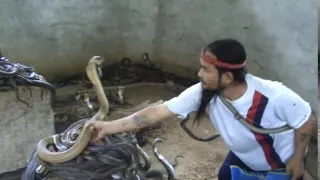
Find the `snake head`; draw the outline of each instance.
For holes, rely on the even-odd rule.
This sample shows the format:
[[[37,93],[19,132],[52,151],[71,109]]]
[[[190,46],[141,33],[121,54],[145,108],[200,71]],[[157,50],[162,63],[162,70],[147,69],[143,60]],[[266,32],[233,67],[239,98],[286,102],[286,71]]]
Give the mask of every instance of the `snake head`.
[[[89,61],[90,63],[94,63],[99,66],[105,61],[104,58],[103,58],[100,56],[93,56]]]
[[[159,138],[157,138],[153,141],[152,145],[153,151],[154,152],[156,156],[160,154],[156,146],[156,145],[158,142],[162,142],[163,141]]]
[[[106,60],[100,56],[93,56],[89,61],[87,66],[86,69],[88,75],[90,80],[92,81],[96,81],[97,80],[92,73],[95,71],[97,71],[98,75],[98,78],[101,78],[102,76],[102,71],[101,67],[102,63]],[[96,80],[93,80],[94,79]]]
[[[101,69],[102,64],[105,60],[100,56],[94,56],[90,59],[89,63],[94,63],[96,66],[98,73],[99,77],[101,78],[103,76],[102,71],[102,67]]]
[[[152,65],[152,63],[149,57],[148,53],[143,53],[142,58],[145,62],[146,61],[147,64],[150,68]]]

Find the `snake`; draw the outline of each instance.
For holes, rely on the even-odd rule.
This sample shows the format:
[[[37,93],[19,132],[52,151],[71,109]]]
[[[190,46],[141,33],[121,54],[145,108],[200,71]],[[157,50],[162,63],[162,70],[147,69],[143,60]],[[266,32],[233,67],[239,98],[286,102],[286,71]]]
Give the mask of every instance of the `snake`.
[[[35,152],[35,147],[32,151],[30,160],[28,161],[28,165],[20,179],[23,180],[33,180],[53,178],[59,177],[65,179],[79,179],[87,180],[92,179],[103,180],[107,179],[114,180],[145,180],[149,179],[162,180],[174,180],[174,172],[172,168],[176,166],[178,157],[184,157],[179,155],[175,157],[175,162],[172,166],[167,159],[156,149],[156,143],[161,141],[161,138],[156,138],[152,145],[153,151],[156,157],[166,169],[166,172],[155,169],[150,169],[151,165],[147,153],[137,145],[137,140],[134,135],[126,133],[122,135],[109,135],[104,138],[109,139],[109,143],[101,144],[96,144],[90,141],[87,147],[87,152],[70,161],[58,164],[47,164],[38,159]],[[141,161],[140,154],[145,161],[144,166],[141,165]]]
[[[49,89],[52,95],[51,98],[51,105],[53,108],[53,100],[55,96],[56,92],[55,86],[48,82],[47,82],[43,76],[36,73],[34,68],[18,63],[14,63],[0,53],[0,76],[3,80],[7,82],[7,83],[3,85],[7,85],[15,90],[17,99],[23,103],[25,103],[28,107],[32,107],[31,105],[24,101],[19,97],[19,92],[17,86],[20,85],[24,86],[26,85],[30,85],[34,86],[41,87],[41,98],[43,101],[43,88]],[[31,88],[27,87],[28,88],[30,92],[30,96],[32,96]]]
[[[164,167],[166,169],[168,178],[166,179],[171,180],[175,180],[175,175],[174,166],[178,165],[177,164],[177,162],[175,165],[171,165],[169,161],[159,152],[156,146],[156,143],[161,142],[163,141],[159,138],[157,138],[153,141],[152,146],[153,152],[156,157]],[[162,173],[157,173],[157,171],[150,171],[147,175],[147,177],[151,177],[151,174],[160,174]],[[176,157],[175,160],[176,162]]]
[[[111,176],[115,176],[120,175],[122,180],[134,180],[136,176],[141,172],[148,171],[151,165],[149,158],[143,150],[138,148],[135,136],[129,134],[125,135],[110,135],[105,137],[105,139],[109,139],[109,143],[100,144],[89,142],[85,153],[70,161],[57,164],[49,164],[42,161],[36,155],[35,150],[33,150],[27,167],[22,175],[21,180],[32,180],[45,179],[53,177],[57,177],[65,179],[74,179],[79,178],[88,180],[93,179],[102,180],[109,179],[111,180]],[[141,163],[141,156],[145,163]]]
[[[78,135],[77,139],[72,141],[68,143],[69,148],[65,150],[53,152],[48,149],[49,145],[53,145],[55,142],[56,136],[62,136],[58,134],[41,139],[37,144],[36,149],[36,154],[42,161],[50,163],[63,163],[69,161],[73,159],[83,152],[87,146],[90,140],[92,135],[92,131],[90,130],[90,126],[89,122],[96,121],[100,121],[104,119],[107,114],[109,110],[109,106],[108,101],[104,92],[98,73],[97,68],[101,67],[101,65],[104,61],[103,57],[97,56],[93,56],[89,61],[87,65],[86,70],[87,75],[94,87],[100,106],[99,110],[97,112],[93,117],[84,119],[76,122],[68,129],[61,134],[64,136],[70,131],[77,131]],[[81,133],[80,130],[81,125],[82,126]],[[69,138],[61,138],[65,140]]]

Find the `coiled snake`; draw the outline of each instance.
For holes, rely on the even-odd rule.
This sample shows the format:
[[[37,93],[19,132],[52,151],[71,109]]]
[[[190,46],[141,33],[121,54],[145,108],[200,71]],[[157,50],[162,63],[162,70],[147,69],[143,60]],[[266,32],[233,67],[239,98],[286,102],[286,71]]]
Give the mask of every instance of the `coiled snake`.
[[[174,169],[175,165],[172,165],[160,154],[154,144],[160,141],[156,138],[152,145],[154,154],[165,168],[166,172],[159,170],[150,170],[151,164],[147,154],[141,149],[139,149],[135,136],[129,133],[130,134],[116,135],[110,135],[105,138],[110,142],[102,145],[95,144],[90,141],[86,149],[86,153],[83,153],[76,158],[70,161],[58,164],[46,163],[37,158],[35,151],[31,154],[31,158],[26,169],[22,175],[21,180],[36,180],[60,177],[64,180],[70,179],[93,180],[91,179],[99,180],[103,180],[107,179],[112,180],[144,180],[148,179],[163,180],[174,180]],[[141,164],[141,156],[145,162]]]
[[[55,144],[57,138],[59,140],[61,135],[57,134],[43,139],[38,143],[36,148],[36,152],[39,158],[43,161],[51,163],[63,163],[71,160],[81,154],[88,144],[91,138],[92,134],[87,123],[84,122],[95,121],[99,121],[104,119],[107,114],[109,110],[109,105],[99,78],[97,70],[101,65],[104,60],[101,56],[95,56],[90,59],[86,68],[86,72],[88,77],[92,83],[96,92],[100,106],[99,110],[92,118],[79,121],[75,123],[62,134],[64,142],[61,142],[67,144],[68,149],[58,152],[53,152],[48,149],[49,145]],[[70,136],[75,136],[79,134],[77,138],[73,138]],[[64,137],[69,134],[69,137]],[[82,130],[79,129],[82,127]]]

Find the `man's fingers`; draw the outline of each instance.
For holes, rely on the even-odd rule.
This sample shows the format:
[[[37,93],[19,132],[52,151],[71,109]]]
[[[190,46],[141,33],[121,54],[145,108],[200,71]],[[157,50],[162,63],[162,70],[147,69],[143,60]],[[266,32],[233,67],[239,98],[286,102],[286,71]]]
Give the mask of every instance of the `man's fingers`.
[[[93,132],[95,128],[93,124],[90,124],[89,126],[89,130]]]
[[[89,126],[89,130],[93,133],[92,134],[91,140],[95,142],[99,141],[100,140],[104,137],[103,133],[102,133],[100,128],[99,130],[99,126],[98,126],[94,123],[91,122],[86,125]]]
[[[288,165],[286,168],[286,173],[291,174],[291,169]]]
[[[292,176],[291,180],[298,180],[298,177],[296,175],[292,175]]]
[[[291,180],[297,180],[302,177],[303,177],[303,174],[299,173],[293,173],[295,172],[291,173],[292,176]]]
[[[295,180],[295,178],[292,172],[292,169],[290,167],[286,167],[286,173],[290,174],[291,176],[291,180]]]
[[[94,127],[91,127],[89,128],[92,133],[91,137],[91,141],[96,141],[96,140],[98,136],[99,132],[97,130],[96,131]]]
[[[104,144],[102,140],[100,139],[95,142],[98,144],[103,145]]]
[[[97,132],[95,132],[94,134],[93,132],[92,141],[96,142],[100,140],[101,138],[102,140],[102,136],[101,133]]]
[[[98,140],[95,136],[92,140],[93,142],[97,142]]]
[[[90,122],[87,122],[84,124],[84,128],[87,128],[91,131],[93,131],[95,127],[94,123]]]

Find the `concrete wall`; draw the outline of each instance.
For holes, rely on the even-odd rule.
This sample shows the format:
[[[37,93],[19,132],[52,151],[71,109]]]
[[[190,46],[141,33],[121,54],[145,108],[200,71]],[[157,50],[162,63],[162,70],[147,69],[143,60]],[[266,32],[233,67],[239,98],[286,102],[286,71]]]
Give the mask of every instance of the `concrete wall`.
[[[54,132],[54,124],[53,111],[50,105],[50,93],[44,96],[43,101],[41,98],[41,93],[39,88],[31,88],[32,92],[32,98],[29,93],[29,90],[25,89],[25,92],[21,87],[19,96],[23,100],[29,103],[32,107],[29,107],[17,99],[15,91],[0,92],[0,138],[1,136],[0,142],[1,146],[0,151],[1,156],[0,159],[0,174],[10,171],[14,171],[25,167],[30,156],[33,146],[44,137],[51,136]]]
[[[320,46],[319,48],[320,40],[319,36],[320,32],[320,27],[319,29],[320,23],[320,18],[318,18],[318,51],[320,54]],[[320,17],[320,0],[318,0],[318,17]]]
[[[0,47],[4,53],[12,59],[35,67],[41,73],[53,77],[62,76],[82,71],[89,57],[93,55],[101,55],[108,59],[110,63],[118,61],[125,56],[135,59],[140,59],[142,52],[149,52],[154,62],[166,67],[169,63],[194,70],[194,75],[198,69],[197,65],[199,57],[200,49],[216,38],[233,37],[237,38],[245,44],[249,57],[249,67],[252,73],[265,77],[282,81],[299,93],[315,107],[317,102],[315,97],[317,92],[316,64],[317,40],[317,0],[307,0],[303,1],[295,0],[286,1],[270,0],[201,0],[197,1],[159,0],[94,0],[90,1],[80,0],[16,0],[12,1],[0,0]]]
[[[88,1],[81,0],[0,0],[0,50],[13,61],[36,67],[37,72],[46,75],[47,79],[61,77],[83,71],[88,59],[94,55],[104,56],[110,64],[126,56],[133,59],[140,60],[142,52],[148,52],[157,65],[173,70],[172,66],[181,67],[174,72],[185,73],[195,75],[198,69],[199,50],[217,38],[231,37],[236,38],[243,42],[247,49],[249,58],[249,70],[253,73],[263,77],[282,81],[311,103],[314,109],[317,109],[317,10],[317,0],[292,0],[288,1],[270,0],[199,0],[195,1],[187,0],[182,1],[174,0],[95,0]]]

